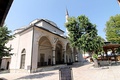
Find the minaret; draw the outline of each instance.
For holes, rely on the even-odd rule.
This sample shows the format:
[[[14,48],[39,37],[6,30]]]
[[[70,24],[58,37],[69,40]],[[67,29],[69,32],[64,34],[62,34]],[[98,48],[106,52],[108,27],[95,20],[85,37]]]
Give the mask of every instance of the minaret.
[[[66,17],[66,22],[65,23],[69,22],[68,21],[69,15],[67,8],[66,10],[66,14],[65,19]],[[68,37],[69,32],[68,31],[66,27],[66,36]]]

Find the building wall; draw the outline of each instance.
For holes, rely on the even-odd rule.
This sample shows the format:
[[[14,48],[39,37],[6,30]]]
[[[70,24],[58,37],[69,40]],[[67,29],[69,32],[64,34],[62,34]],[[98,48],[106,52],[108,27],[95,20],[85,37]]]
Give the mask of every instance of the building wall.
[[[13,40],[11,40],[5,45],[9,47],[11,44],[12,49],[10,53],[14,54],[10,56],[12,57],[11,58],[10,69],[15,69],[17,65],[17,58],[19,46],[18,47],[19,43],[19,36],[20,35],[16,34]]]
[[[24,48],[26,51],[25,67],[26,70],[27,68],[27,67],[31,65],[31,55],[32,41],[32,32],[33,34],[32,28],[31,28],[27,30],[22,33],[18,34],[15,34],[15,35],[14,39],[8,42],[7,46],[12,45],[13,50],[9,53],[13,53],[13,55],[11,57],[10,69],[12,70],[16,69],[20,69],[21,61],[21,53]]]
[[[17,60],[18,58],[17,65],[17,69],[20,69],[21,59],[21,54],[23,49],[25,49],[26,53],[25,62],[25,69],[26,69],[31,66],[31,60],[32,46],[32,41],[33,33],[33,29],[31,26],[31,28],[27,30],[22,33],[20,33],[19,43],[18,47],[19,46],[18,52],[18,56]]]

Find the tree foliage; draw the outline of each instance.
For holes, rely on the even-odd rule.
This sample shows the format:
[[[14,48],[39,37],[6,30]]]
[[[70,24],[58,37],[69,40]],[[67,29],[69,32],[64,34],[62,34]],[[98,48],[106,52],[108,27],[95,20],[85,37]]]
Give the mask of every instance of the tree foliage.
[[[109,17],[111,18],[106,22],[106,26],[105,30],[106,34],[106,39],[111,42],[116,43],[120,43],[120,14],[118,14],[114,16]]]
[[[72,46],[75,47],[76,47],[85,51],[90,52],[94,52],[98,50],[100,50],[98,51],[102,50],[103,43],[102,39],[103,40],[100,36],[98,36],[97,32],[96,25],[92,24],[89,20],[85,15],[81,15],[81,16],[76,17],[78,18],[72,17],[69,18],[67,23],[65,25],[67,29],[69,32],[69,37],[68,37]]]
[[[4,57],[5,56],[9,56],[10,54],[9,53],[11,50],[11,46],[9,47],[6,46],[6,43],[11,39],[12,39],[13,36],[9,34],[12,32],[9,30],[8,29],[6,26],[2,26],[4,27],[0,27],[0,58]]]

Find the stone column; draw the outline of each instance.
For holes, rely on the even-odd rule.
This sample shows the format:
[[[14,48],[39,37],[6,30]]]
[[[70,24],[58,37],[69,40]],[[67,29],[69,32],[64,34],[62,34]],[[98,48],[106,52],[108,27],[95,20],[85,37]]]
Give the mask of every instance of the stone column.
[[[69,60],[70,54],[68,56],[68,64],[70,61]]]
[[[53,52],[52,56],[53,60],[51,61],[53,61],[53,65],[55,65],[56,64],[55,59],[55,48],[53,48]]]
[[[66,63],[66,53],[65,49],[63,49],[64,59],[64,63]]]
[[[74,62],[74,57],[72,52],[72,62]]]

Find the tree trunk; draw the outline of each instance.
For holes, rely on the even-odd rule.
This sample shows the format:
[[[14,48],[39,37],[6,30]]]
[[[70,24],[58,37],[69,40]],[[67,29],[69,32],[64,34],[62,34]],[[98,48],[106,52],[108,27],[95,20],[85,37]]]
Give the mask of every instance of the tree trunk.
[[[94,63],[94,67],[97,67],[95,68],[99,67],[98,62],[98,60],[97,59],[93,59]]]

